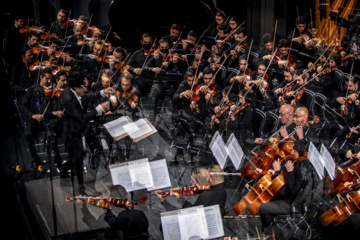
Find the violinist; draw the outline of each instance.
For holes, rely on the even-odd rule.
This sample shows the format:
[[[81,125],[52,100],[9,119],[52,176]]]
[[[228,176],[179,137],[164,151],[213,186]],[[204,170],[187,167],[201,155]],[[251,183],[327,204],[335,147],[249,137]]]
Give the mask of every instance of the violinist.
[[[178,44],[176,48],[182,50],[181,53],[184,54],[190,53],[194,48],[196,43],[198,42],[198,37],[199,39],[198,32],[197,34],[196,30],[190,30],[187,35],[186,39],[182,39]]]
[[[35,147],[35,140],[40,129],[44,129],[45,126],[44,121],[47,122],[51,117],[51,110],[45,111],[48,105],[55,87],[52,81],[53,76],[51,70],[46,68],[40,72],[40,79],[39,84],[34,85],[28,88],[24,97],[21,103],[21,110],[25,118],[26,122],[25,135],[29,150],[31,155],[33,159],[32,166],[34,169],[38,169],[42,165],[41,160],[39,156]],[[58,150],[54,149],[57,150],[56,155],[56,162],[60,161],[60,156]]]
[[[294,79],[294,73],[292,72],[288,69],[284,69],[283,73],[284,79],[284,80],[280,82],[277,89],[274,90],[274,94],[278,96],[278,102],[280,105],[284,103],[285,103],[285,101],[284,97],[287,97],[288,93],[293,89],[296,89],[294,88],[293,88],[295,84]]]
[[[57,14],[56,21],[53,22],[50,31],[51,33],[55,33],[58,38],[63,39],[67,36],[65,36],[66,32],[66,28],[69,11],[65,9],[60,9]]]
[[[295,56],[290,53],[290,50],[288,45],[288,41],[285,39],[281,39],[278,44],[278,50],[275,56],[274,61],[277,62],[278,67],[278,71],[280,71],[285,68],[287,68],[291,71],[294,71],[296,67],[297,68],[300,68],[302,64],[301,61],[298,61]]]
[[[34,32],[29,32],[31,33],[28,33],[27,41],[24,46],[24,48],[32,49],[33,47],[37,47],[39,46],[40,36],[38,33]],[[39,51],[33,51],[36,55],[40,56],[39,53],[41,51],[37,50]]]
[[[234,80],[235,82],[233,87],[236,89],[241,90],[245,84],[246,85],[251,79],[250,78],[251,70],[248,65],[247,60],[245,56],[243,56],[239,58],[239,64],[238,62],[239,70],[241,72],[237,73],[233,72],[227,77],[226,82],[226,86],[230,86]]]
[[[6,63],[8,64],[10,68],[14,66],[17,62],[21,61],[21,51],[24,44],[24,38],[23,34],[22,34],[18,31],[25,26],[25,23],[26,19],[24,16],[16,15],[14,17],[14,23],[10,28],[6,30],[5,34],[4,43],[4,55]]]
[[[257,52],[259,55],[259,61],[263,60],[267,60],[270,61],[273,54],[274,47],[273,40],[271,37],[272,36],[268,33],[265,33],[262,37],[262,48],[257,51]]]
[[[94,83],[91,88],[91,91],[94,92],[97,98],[97,103],[95,104],[103,103],[101,102],[107,101],[110,95],[111,91],[115,91],[114,90],[111,85],[112,81],[111,80],[113,75],[113,71],[110,69],[102,69],[101,72],[100,81]]]
[[[12,69],[11,74],[11,85],[13,90],[14,90],[17,101],[19,103],[21,102],[21,98],[26,94],[27,89],[36,83],[36,72],[34,71],[30,71],[29,68],[34,62],[34,55],[31,49],[23,48],[21,53],[22,61],[18,62]]]
[[[185,80],[180,83],[174,95],[172,100],[173,106],[173,114],[172,112],[173,117],[177,116],[187,120],[185,121],[176,123],[178,124],[175,127],[175,135],[185,137],[185,133],[189,132],[190,136],[194,137],[195,135],[196,126],[199,125],[196,120],[196,115],[193,114],[197,112],[198,107],[195,96],[195,92],[201,87],[198,83],[198,78],[195,74],[196,70],[189,66],[185,74]],[[201,116],[199,113],[197,116]]]
[[[206,29],[205,33],[203,34],[206,36],[212,37],[216,37],[218,31],[217,27],[221,24],[225,22],[226,18],[226,16],[224,12],[222,11],[217,11],[215,15],[215,21],[209,25]]]
[[[311,99],[310,99],[303,95],[304,89],[309,89],[310,85],[311,84],[308,84],[304,86],[308,81],[308,73],[303,73],[304,69],[297,69],[294,74],[294,79],[297,79],[295,84],[287,95],[285,99],[279,99],[279,101],[284,101],[282,102],[290,103],[294,108],[302,106],[309,106],[310,104]]]
[[[194,54],[194,58],[192,60],[186,55],[185,55],[187,58],[188,63],[189,61],[189,66],[191,66],[195,69],[198,69],[199,77],[200,78],[201,78],[203,70],[209,65],[209,62],[205,60],[207,58],[203,56],[205,55],[206,47],[201,45],[197,45],[195,48]]]
[[[229,37],[230,33],[230,28],[229,23],[220,23],[217,28],[218,30],[217,36],[216,39],[217,43],[216,48],[223,48],[223,50],[225,50],[229,47],[228,46],[220,44],[223,42],[228,42],[230,46],[234,41],[234,39]],[[220,46],[221,45],[223,46]]]
[[[340,81],[341,80],[339,75],[334,72],[337,68],[337,64],[335,58],[331,55],[328,60],[329,63],[322,73],[318,76],[319,80],[319,85],[316,90],[317,91],[325,95],[329,101],[329,105],[334,97],[335,97],[338,90],[338,86]],[[317,82],[317,79],[315,79],[315,82]]]
[[[182,208],[186,208],[196,206],[203,205],[204,207],[219,204],[221,214],[224,216],[225,214],[225,204],[227,196],[225,190],[224,175],[220,174],[225,172],[219,165],[212,165],[207,168],[196,168],[192,170],[191,177],[190,181],[193,186],[201,188],[202,187],[211,187],[211,190],[206,190],[199,194],[194,204],[184,199],[180,194],[175,191],[173,195],[177,196],[177,201],[181,204]],[[169,210],[173,210],[175,207],[172,205],[161,195],[162,191],[160,190],[156,190],[155,193],[158,198],[161,202],[165,209]]]
[[[247,41],[247,33],[246,28],[242,27],[239,27],[235,32],[234,39],[236,40],[231,44],[230,51],[226,51],[232,56],[230,58],[227,66],[230,67],[235,67],[237,64],[239,58],[243,55],[247,55],[247,51],[248,49],[246,48],[247,44],[246,39]]]
[[[96,82],[98,81],[99,73],[99,71],[103,68],[109,68],[108,64],[105,61],[104,57],[103,57],[105,52],[104,49],[104,43],[100,40],[99,40],[94,45],[92,53],[87,55],[83,60],[82,69],[84,72],[88,72],[89,76],[88,75],[88,79],[91,85]]]
[[[303,52],[306,52],[306,49],[304,45],[303,46],[304,38],[304,37],[308,37],[308,32],[306,28],[306,22],[304,17],[302,16],[298,16],[295,20],[295,29],[289,33],[287,37],[287,41],[289,42],[293,41],[292,46],[292,48],[296,49]]]
[[[85,44],[85,41],[81,41],[84,37],[82,34],[82,30],[83,26],[80,22],[76,22],[73,27],[73,34],[66,37],[64,40],[66,44],[64,50],[64,52],[68,52],[73,58],[78,59],[83,59],[86,55],[87,54],[92,52],[87,44]]]
[[[183,30],[183,29],[182,25],[178,23],[174,23],[170,28],[170,30],[169,35],[164,36],[163,38],[165,38],[167,40],[169,44],[169,48],[173,48],[174,44],[179,40],[180,35]],[[181,45],[181,41],[179,44]]]
[[[239,21],[237,17],[236,16],[232,16],[231,18],[230,16],[229,23],[230,29],[231,27],[230,33],[233,33],[235,30],[239,25]]]
[[[129,240],[133,239],[144,240],[150,239],[148,230],[149,226],[149,221],[145,214],[144,214],[143,210],[134,208],[127,207],[115,215],[113,211],[109,209],[106,209],[104,219],[110,226],[111,230],[116,231],[122,231],[122,235],[124,240]],[[110,193],[112,197],[116,198],[119,194],[118,198],[127,200],[127,196],[128,194],[124,188],[121,186],[110,192],[114,192],[114,194]]]
[[[347,122],[350,127],[359,125],[358,124],[359,111],[359,101],[355,101],[358,99],[359,95],[359,89],[358,87],[359,83],[359,78],[360,77],[356,76],[355,77],[345,78],[345,84],[346,88],[345,88],[336,95],[338,96],[335,100],[334,98],[332,103],[334,108],[339,114],[343,114]]]
[[[123,103],[123,106],[120,106],[120,108],[124,108],[127,111],[131,112],[134,119],[136,118],[135,115],[140,110],[136,107],[138,107],[140,99],[140,92],[136,89],[134,88],[133,83],[133,78],[131,74],[129,73],[123,73],[120,78],[121,80],[121,86],[120,86],[115,90],[117,90],[115,94],[116,94],[118,98],[120,103]]]
[[[315,22],[310,22],[308,25],[308,35],[306,36],[305,37],[304,45],[308,51],[306,52],[310,55],[316,57],[316,54],[318,50],[320,50],[322,42],[322,41],[318,36],[318,29],[316,26]]]
[[[226,68],[222,63],[224,62],[225,58],[225,52],[220,49],[216,49],[208,59],[209,64],[210,62],[210,66],[215,72],[218,71],[218,72],[216,75],[215,82],[220,88],[224,88],[226,83],[225,80]]]

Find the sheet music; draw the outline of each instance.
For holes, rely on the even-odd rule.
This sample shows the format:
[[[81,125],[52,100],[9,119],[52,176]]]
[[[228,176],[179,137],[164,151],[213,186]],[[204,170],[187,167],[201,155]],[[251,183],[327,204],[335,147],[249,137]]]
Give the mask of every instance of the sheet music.
[[[218,131],[214,134],[214,135],[212,140],[210,144],[210,148],[212,152],[219,164],[222,169],[224,169],[227,162],[228,151],[227,147],[224,142],[221,136]]]
[[[179,213],[180,215],[180,210],[176,210],[174,211],[160,213],[162,229],[163,231],[164,240],[181,240],[183,239],[181,235],[180,226],[178,215]]]
[[[162,160],[158,160],[149,162],[150,166],[151,173],[153,180],[153,182],[154,186],[152,187],[147,188],[148,191],[150,191],[158,189],[166,188],[171,186],[171,180],[170,182],[169,172],[167,166],[166,159],[160,159]]]
[[[220,211],[219,205],[215,205],[205,207],[199,206],[183,209],[160,213],[161,218],[161,222],[163,231],[164,240],[178,240],[211,239],[218,238],[224,236],[224,232],[223,223]]]
[[[149,163],[147,158],[143,158],[145,159],[141,159],[129,162],[129,169],[131,177],[132,182],[134,186],[134,189],[138,190],[140,189],[154,187],[153,179]]]
[[[219,205],[212,205],[214,206],[209,206],[204,208],[207,225],[209,236],[211,239],[220,237],[224,236],[224,231],[222,218],[220,210]]]
[[[320,179],[322,180],[324,177],[324,164],[323,160],[320,156],[320,154],[318,150],[316,148],[312,142],[310,142],[308,153],[309,153],[309,159],[318,174]]]
[[[103,125],[107,130],[112,137],[115,138],[125,134],[127,134],[127,132],[125,130],[124,126],[131,123],[132,121],[128,117],[124,116],[111,121],[104,124]]]
[[[132,183],[129,167],[127,162],[123,163],[113,164],[109,166],[113,185],[122,185],[128,192],[133,191],[135,190]]]
[[[150,127],[147,121],[144,120],[146,119],[140,119],[135,122],[134,123],[133,129],[129,132],[128,133],[131,138],[134,139],[138,138],[142,136],[151,132],[152,132],[153,129]]]
[[[321,157],[324,163],[325,168],[327,171],[332,181],[335,177],[335,173],[336,165],[334,160],[327,148],[326,148],[324,144],[322,144],[320,150],[320,159]]]
[[[238,170],[241,164],[244,154],[243,150],[240,145],[235,136],[234,133],[232,133],[229,138],[226,145],[228,150],[229,157],[237,170]]]

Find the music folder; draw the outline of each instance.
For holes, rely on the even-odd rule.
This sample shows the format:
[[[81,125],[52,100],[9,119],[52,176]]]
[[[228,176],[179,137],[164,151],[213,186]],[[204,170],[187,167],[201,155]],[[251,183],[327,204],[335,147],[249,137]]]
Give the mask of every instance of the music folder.
[[[119,141],[119,140],[124,138],[124,137],[128,136],[128,133],[125,131],[124,126],[133,122],[128,116],[123,116],[121,117],[111,121],[104,124],[103,125],[113,139],[115,141]]]

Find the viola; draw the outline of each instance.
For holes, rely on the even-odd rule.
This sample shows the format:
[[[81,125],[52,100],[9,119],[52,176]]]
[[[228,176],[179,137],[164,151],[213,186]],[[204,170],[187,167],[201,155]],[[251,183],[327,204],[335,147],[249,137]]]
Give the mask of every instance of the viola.
[[[207,190],[211,190],[211,187],[209,186],[201,186],[197,187],[186,187],[173,189],[169,191],[160,193],[162,197],[173,196],[175,196],[175,194],[182,195],[195,195],[202,192]],[[151,196],[155,194],[153,193],[145,196],[146,197],[141,196],[140,199],[141,202],[144,202]]]
[[[360,206],[360,190],[347,194],[344,198],[339,195],[338,196],[341,202],[320,216],[320,220],[324,227],[332,223],[336,226],[340,224],[348,218],[359,210]]]

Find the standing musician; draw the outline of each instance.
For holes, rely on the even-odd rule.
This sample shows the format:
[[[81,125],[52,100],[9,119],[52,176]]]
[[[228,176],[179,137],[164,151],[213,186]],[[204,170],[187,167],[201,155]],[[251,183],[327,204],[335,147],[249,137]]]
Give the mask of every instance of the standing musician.
[[[97,114],[101,114],[109,110],[110,106],[109,100],[100,104],[93,109],[87,109],[89,100],[94,102],[95,94],[90,93],[86,93],[85,80],[84,74],[77,72],[72,72],[69,74],[68,87],[64,89],[61,95],[61,101],[64,108],[64,116],[63,135],[66,148],[69,154],[70,162],[64,166],[64,170],[60,176],[65,178],[68,169],[72,170],[72,176],[77,176],[79,186],[76,191],[82,195],[86,195],[85,191],[83,173],[83,165],[84,151],[82,139],[87,124],[96,117]]]
[[[226,215],[225,214],[225,204],[227,196],[225,189],[224,177],[225,176],[221,174],[225,171],[218,165],[211,165],[208,169],[204,168],[196,168],[192,170],[190,183],[191,182],[192,186],[200,188],[203,187],[210,187],[211,189],[201,192],[196,200],[194,204],[186,200],[177,192],[173,190],[173,195],[177,197],[178,202],[181,204],[182,208],[186,208],[196,206],[203,205],[204,207],[219,204],[220,211],[222,216]],[[176,208],[172,205],[161,195],[162,191],[160,190],[156,190],[155,193],[159,199],[166,210],[173,210]]]
[[[11,74],[11,82],[12,88],[15,92],[15,96],[17,99],[18,103],[20,103],[21,99],[25,94],[28,88],[35,84],[36,82],[36,76],[37,71],[30,71],[29,67],[34,63],[34,55],[31,49],[23,48],[21,54],[22,61],[18,62],[12,69]]]
[[[143,68],[147,62],[154,53],[152,46],[154,41],[152,36],[148,33],[143,33],[140,41],[142,48],[139,49],[132,53],[127,62],[129,69],[130,73],[132,73],[135,79],[134,84],[140,91],[142,95],[149,93],[153,82],[152,77],[152,73]]]
[[[30,153],[33,159],[32,168],[40,170],[41,168],[41,160],[39,156],[35,147],[35,140],[40,129],[44,129],[45,126],[52,117],[50,101],[55,90],[55,87],[52,81],[53,74],[49,68],[46,68],[40,72],[40,79],[39,84],[34,85],[28,88],[25,95],[22,99],[21,106],[21,110],[26,120],[25,131],[25,135],[28,145]],[[55,150],[55,161],[60,163],[60,156],[57,147],[53,150]]]

